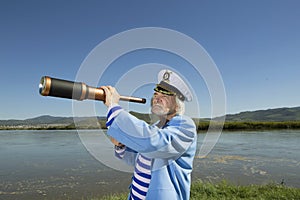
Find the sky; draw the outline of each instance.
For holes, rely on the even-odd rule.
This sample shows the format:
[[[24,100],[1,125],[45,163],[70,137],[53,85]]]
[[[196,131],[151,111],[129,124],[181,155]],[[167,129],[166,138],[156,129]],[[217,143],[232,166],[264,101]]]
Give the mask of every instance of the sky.
[[[36,117],[42,115],[65,116],[72,116],[74,105],[72,100],[41,96],[38,91],[39,82],[41,77],[46,75],[67,80],[77,80],[80,70],[95,48],[116,35],[134,29],[149,27],[163,28],[181,33],[191,38],[202,46],[216,66],[224,84],[226,99],[226,113],[231,114],[248,111],[284,107],[293,107],[300,106],[300,95],[299,91],[300,79],[300,23],[299,0],[236,0],[220,1],[216,0],[182,1],[171,0],[161,1],[156,0],[152,1],[73,1],[69,0],[61,1],[56,0],[46,1],[30,0],[26,1],[16,0],[0,0],[0,89],[1,93],[0,108],[0,119],[24,119]],[[110,65],[101,78],[97,86],[108,84],[130,88],[130,84],[146,77],[148,73],[149,63],[154,63],[158,66],[169,66],[182,73],[194,90],[195,98],[199,105],[199,111],[193,113],[194,104],[187,108],[187,114],[204,117],[210,117],[212,112],[210,94],[206,87],[206,82],[193,75],[190,64],[177,56],[157,49],[145,49],[141,51],[134,51],[121,56]],[[145,73],[140,77],[136,76],[121,84],[116,84],[125,73],[136,67],[145,67]],[[151,99],[154,84],[147,84],[131,93]],[[106,114],[106,108],[101,101],[95,104],[98,116]],[[141,112],[148,111],[149,103],[145,105],[136,105],[129,108]],[[105,55],[98,55],[98,60],[105,59]],[[92,83],[87,76],[85,83]],[[82,111],[82,116],[90,114]],[[83,105],[87,102],[77,102]]]

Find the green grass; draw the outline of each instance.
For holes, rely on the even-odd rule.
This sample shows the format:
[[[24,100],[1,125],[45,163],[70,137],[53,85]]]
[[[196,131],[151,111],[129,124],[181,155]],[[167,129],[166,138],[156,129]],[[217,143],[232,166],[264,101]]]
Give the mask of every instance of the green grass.
[[[286,129],[284,130],[291,129],[300,129],[300,121],[294,121],[274,122],[260,122],[256,121],[246,122],[227,122],[226,120],[223,127],[223,124],[218,124],[218,122],[214,122],[210,123],[209,121],[196,122],[198,121],[195,122],[198,128],[198,131],[207,131],[210,125],[211,127],[209,128],[222,128],[223,130],[227,130],[231,131],[240,130],[279,130]]]
[[[288,187],[281,185],[277,184],[257,185],[249,185],[243,186],[231,184],[225,181],[216,184],[210,183],[205,183],[201,181],[193,182],[191,189],[191,200],[240,200],[244,199],[251,200],[300,200],[300,188],[296,188]],[[93,198],[89,200],[127,200],[127,193],[121,193],[123,194],[118,194],[107,196],[100,198]]]
[[[288,187],[281,185],[276,184],[258,185],[254,185],[240,186],[231,184],[224,181],[217,184],[208,183],[204,183],[200,181],[198,181],[192,184],[191,193],[191,200],[196,200],[200,199],[209,200],[221,199],[226,200],[252,199],[255,200],[259,199],[264,200],[285,200],[300,199],[300,188],[294,188]]]

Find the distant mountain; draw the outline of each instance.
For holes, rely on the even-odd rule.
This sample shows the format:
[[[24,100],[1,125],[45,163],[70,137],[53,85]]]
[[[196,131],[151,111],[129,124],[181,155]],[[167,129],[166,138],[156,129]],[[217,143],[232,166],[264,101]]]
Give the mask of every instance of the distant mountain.
[[[293,121],[300,121],[300,107],[296,107],[292,108],[280,108],[263,110],[251,111],[243,112],[236,114],[230,114],[226,115],[226,121],[238,122],[239,121],[245,122],[250,121],[254,122],[255,121],[268,122],[272,122]],[[150,114],[143,114],[135,112],[129,112],[138,118],[142,119],[147,122],[148,122],[154,119],[154,116]],[[208,121],[211,119],[206,118],[204,119],[199,120],[201,121]],[[220,119],[218,118],[214,118],[215,120]]]
[[[291,108],[280,108],[263,110],[251,111],[243,112],[236,114],[230,114],[226,115],[226,121],[260,121],[264,122],[268,121],[273,122],[278,121],[300,121],[300,107],[295,107]]]
[[[300,121],[300,107],[295,107],[293,108],[281,108],[262,110],[242,112],[237,114],[230,114],[226,115],[226,121],[239,122],[256,121],[267,122],[272,122],[279,121],[277,122],[286,121]],[[57,117],[46,115],[37,117],[23,120],[0,120],[0,126],[21,126],[23,125],[36,126],[45,124],[50,125],[57,125],[74,126],[74,119],[77,124],[85,124],[90,125],[95,124],[95,117]],[[138,118],[150,123],[158,120],[153,115],[149,114],[140,113],[131,111],[130,113]],[[107,119],[104,117],[97,117],[98,122],[102,122]],[[207,122],[207,119],[201,119]]]
[[[23,120],[13,120],[15,119],[9,120],[0,120],[0,126],[19,126],[26,125],[35,126],[43,124],[51,125],[55,125],[59,124],[64,125],[69,125],[74,123],[74,121],[78,121],[76,122],[82,121],[86,121],[91,119],[95,119],[95,117],[74,117],[76,118],[70,117],[56,117],[48,115],[45,115],[37,117]],[[103,119],[101,118],[103,117],[98,117],[99,120]]]
[[[15,119],[9,120],[0,120],[0,125],[4,126],[12,126],[29,125],[33,125],[31,126],[42,124],[69,124],[73,122],[73,118],[71,117],[55,117],[47,115],[43,115],[45,116],[39,116],[39,117],[22,120],[13,120]]]

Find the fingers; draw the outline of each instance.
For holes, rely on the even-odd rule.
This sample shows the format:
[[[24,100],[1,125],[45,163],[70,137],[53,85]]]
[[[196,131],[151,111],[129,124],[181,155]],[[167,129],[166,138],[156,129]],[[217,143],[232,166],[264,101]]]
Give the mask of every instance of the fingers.
[[[116,91],[116,89],[114,87],[110,86],[101,86],[100,88],[104,90],[106,95],[108,95],[106,94],[110,95]]]
[[[113,144],[118,146],[120,143],[116,140],[114,138],[110,137],[110,139]]]
[[[111,86],[101,86],[100,88],[104,90],[104,91],[108,93],[109,91],[110,93],[113,87]]]
[[[109,107],[110,106],[112,106],[114,104],[118,104],[120,96],[119,95],[115,88],[111,86],[101,86],[100,88],[104,90],[105,94],[105,100],[104,104]]]
[[[101,86],[100,88],[104,90],[105,96],[104,104],[108,107],[110,106],[111,97],[111,93],[108,87],[109,86]]]

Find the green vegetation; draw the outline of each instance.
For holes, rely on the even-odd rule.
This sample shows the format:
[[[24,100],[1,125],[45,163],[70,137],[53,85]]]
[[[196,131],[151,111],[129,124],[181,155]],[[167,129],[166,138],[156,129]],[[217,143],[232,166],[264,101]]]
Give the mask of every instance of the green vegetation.
[[[294,129],[300,129],[300,121],[295,121],[273,122],[274,121],[266,122],[252,121],[238,122],[226,121],[223,126],[216,122],[204,121],[198,119],[194,119],[196,125],[199,132],[203,132],[207,131],[209,127],[212,129],[221,128],[225,131],[238,131],[243,130],[250,131],[265,130]],[[86,129],[106,129],[105,120],[100,120],[97,122],[89,122],[85,121],[77,124],[72,123],[67,125],[38,125],[16,126],[0,126],[0,130],[63,130]]]
[[[267,122],[250,121],[240,122],[233,122],[229,121],[224,123],[223,130],[227,130],[231,131],[238,130],[268,130],[287,129],[300,129],[300,121],[294,121],[274,122],[273,121]],[[201,121],[199,122],[195,122],[198,128],[198,131],[204,131],[208,130],[208,126],[209,127],[213,129],[216,128],[220,128],[222,125],[212,122],[210,125],[210,121],[206,121],[202,122]]]
[[[216,184],[208,183],[204,183],[201,181],[197,181],[192,184],[191,191],[191,200],[221,200],[219,199],[226,200],[237,200],[241,199],[254,200],[258,199],[265,200],[288,200],[286,199],[293,200],[300,199],[300,189],[298,188],[287,187],[283,185],[274,184],[260,185],[254,185],[240,186],[231,184],[225,181]],[[126,193],[121,194],[116,194],[99,198],[93,198],[90,200],[123,200],[128,198]]]
[[[237,130],[254,130],[252,131],[261,130],[292,129],[300,129],[300,107],[296,107],[292,108],[283,108],[263,110],[243,112],[236,114],[229,114],[225,116],[226,118],[225,124],[218,124],[222,117],[212,119],[208,119],[200,118],[202,119],[195,118],[194,120],[198,128],[198,131],[206,131],[210,128],[215,128],[232,131]],[[55,117],[47,115],[25,120],[0,120],[0,130],[61,130],[84,129],[98,129],[100,128],[105,129],[106,117]],[[159,119],[151,114],[134,112],[132,110],[130,113],[138,118],[143,120],[150,124],[151,124]],[[76,121],[76,126],[74,122],[74,121]]]

